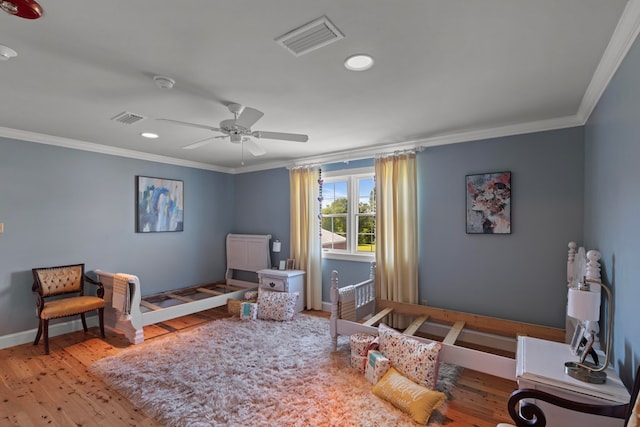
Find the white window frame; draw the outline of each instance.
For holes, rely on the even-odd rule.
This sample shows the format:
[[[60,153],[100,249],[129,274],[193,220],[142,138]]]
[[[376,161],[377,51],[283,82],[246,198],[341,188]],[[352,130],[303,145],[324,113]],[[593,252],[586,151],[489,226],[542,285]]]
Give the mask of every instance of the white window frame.
[[[365,167],[367,168],[347,169],[325,172],[322,173],[323,180],[327,183],[342,181],[347,181],[347,196],[348,200],[347,217],[347,236],[348,242],[346,250],[322,248],[322,258],[353,261],[370,262],[375,260],[375,252],[366,253],[364,252],[357,252],[358,231],[357,222],[359,202],[359,195],[358,180],[364,178],[373,178],[375,182],[375,172],[374,167]]]

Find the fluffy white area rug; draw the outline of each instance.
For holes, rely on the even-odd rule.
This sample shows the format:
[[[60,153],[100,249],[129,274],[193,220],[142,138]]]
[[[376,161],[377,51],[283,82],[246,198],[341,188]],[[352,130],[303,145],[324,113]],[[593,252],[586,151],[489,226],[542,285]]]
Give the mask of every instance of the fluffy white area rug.
[[[170,426],[414,426],[412,418],[371,393],[371,385],[362,375],[350,367],[350,353],[348,337],[340,337],[338,352],[332,352],[328,319],[301,314],[292,322],[248,321],[232,318],[218,320],[192,330],[145,343],[100,360],[91,365],[90,370],[146,412],[150,416]],[[445,389],[457,380],[458,371],[443,364],[438,385]],[[440,425],[448,419],[435,410],[428,425]]]

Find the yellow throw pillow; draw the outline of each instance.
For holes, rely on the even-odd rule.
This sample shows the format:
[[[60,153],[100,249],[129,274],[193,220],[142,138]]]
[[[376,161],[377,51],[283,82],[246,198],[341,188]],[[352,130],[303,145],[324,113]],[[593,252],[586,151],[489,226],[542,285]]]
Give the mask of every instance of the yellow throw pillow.
[[[414,420],[420,424],[426,424],[433,410],[439,407],[445,401],[446,397],[444,393],[428,389],[415,383],[402,375],[392,367],[388,371],[372,389],[373,394],[389,402],[399,409],[411,415]]]

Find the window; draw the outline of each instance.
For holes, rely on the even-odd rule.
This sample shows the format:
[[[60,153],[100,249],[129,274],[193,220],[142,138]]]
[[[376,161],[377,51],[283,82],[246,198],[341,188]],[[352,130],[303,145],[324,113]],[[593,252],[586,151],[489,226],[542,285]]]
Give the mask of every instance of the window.
[[[375,181],[373,168],[362,168],[364,169],[341,170],[324,174],[322,190],[323,199],[322,204],[322,241],[323,255],[331,257],[349,259],[350,256],[375,255]]]

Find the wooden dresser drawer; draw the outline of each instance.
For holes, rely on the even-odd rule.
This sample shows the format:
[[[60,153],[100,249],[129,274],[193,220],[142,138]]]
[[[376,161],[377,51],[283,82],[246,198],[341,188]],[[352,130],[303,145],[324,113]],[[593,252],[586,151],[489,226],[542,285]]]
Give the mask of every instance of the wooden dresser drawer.
[[[288,291],[287,286],[286,279],[274,277],[265,276],[260,278],[260,282],[259,286],[262,288],[268,289],[276,291],[284,292]]]
[[[290,293],[297,292],[299,295],[298,301],[296,307],[296,311],[299,312],[303,310],[306,302],[304,284],[304,278],[305,272],[301,270],[286,270],[264,269],[258,271],[259,285],[260,289],[268,289],[277,292],[286,292]]]

